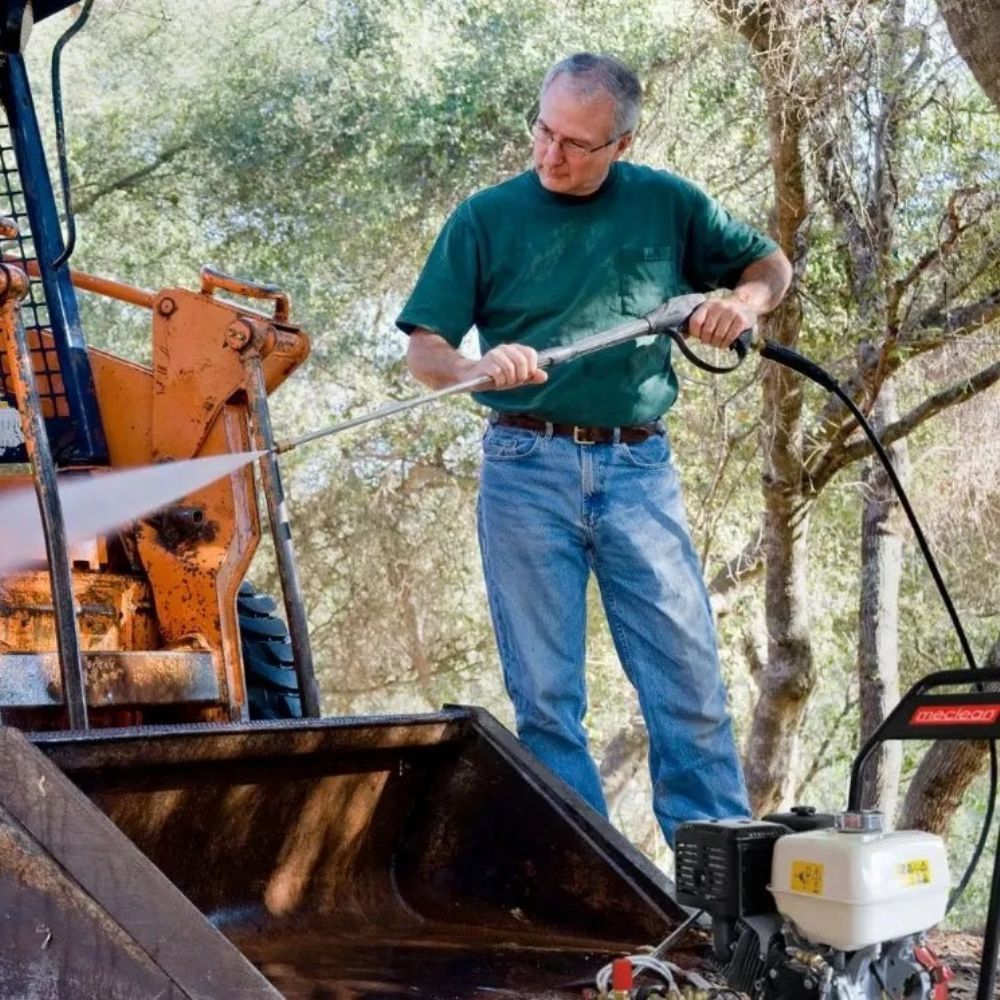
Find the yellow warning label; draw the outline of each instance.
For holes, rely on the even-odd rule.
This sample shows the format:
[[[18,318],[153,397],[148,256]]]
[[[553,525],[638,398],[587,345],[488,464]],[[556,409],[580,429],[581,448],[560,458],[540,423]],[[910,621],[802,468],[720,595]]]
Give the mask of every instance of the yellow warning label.
[[[930,862],[926,859],[915,859],[907,862],[902,862],[897,865],[897,875],[901,883],[906,886],[916,886],[930,884],[931,880]]]
[[[816,895],[822,895],[824,884],[824,867],[822,863],[798,860],[791,862],[791,890]]]

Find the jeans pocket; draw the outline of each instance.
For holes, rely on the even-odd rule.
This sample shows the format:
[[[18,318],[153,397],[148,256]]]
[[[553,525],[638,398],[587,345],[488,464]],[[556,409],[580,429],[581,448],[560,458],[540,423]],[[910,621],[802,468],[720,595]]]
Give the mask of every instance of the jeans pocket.
[[[620,447],[624,456],[630,465],[641,468],[662,468],[670,465],[671,451],[668,440],[664,434],[654,434],[644,441],[631,444],[622,443]]]
[[[527,458],[539,448],[544,435],[531,430],[492,425],[487,429],[482,442],[484,459],[491,461],[511,461]]]

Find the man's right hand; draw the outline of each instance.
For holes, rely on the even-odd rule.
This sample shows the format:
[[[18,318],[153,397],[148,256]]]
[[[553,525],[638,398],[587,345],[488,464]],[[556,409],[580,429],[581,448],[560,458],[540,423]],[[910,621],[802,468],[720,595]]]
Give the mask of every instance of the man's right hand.
[[[489,351],[473,364],[469,371],[469,378],[485,375],[491,378],[496,389],[503,390],[514,388],[519,386],[544,383],[548,377],[547,373],[538,367],[538,353],[534,348],[519,344],[503,344]]]
[[[437,389],[485,375],[491,379],[497,389],[510,389],[518,386],[546,382],[548,375],[538,367],[538,353],[533,348],[518,344],[500,345],[476,360],[465,357],[439,334],[424,328],[418,328],[411,333],[407,354],[407,364],[412,374],[424,384]]]

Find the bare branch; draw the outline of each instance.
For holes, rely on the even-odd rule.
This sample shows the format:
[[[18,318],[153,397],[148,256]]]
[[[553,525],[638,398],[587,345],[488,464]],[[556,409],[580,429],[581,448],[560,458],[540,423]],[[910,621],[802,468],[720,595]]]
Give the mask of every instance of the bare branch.
[[[737,0],[709,0],[708,6],[712,8],[721,21],[738,31],[749,43],[756,54],[766,56],[772,52],[771,36],[773,31],[772,10],[766,5],[761,4],[757,5],[744,4]]]
[[[916,262],[905,275],[893,282],[890,292],[889,307],[894,312],[905,291],[917,281],[929,267],[947,255],[953,248],[961,235],[979,223],[988,212],[988,208],[974,218],[963,223],[959,215],[959,199],[977,194],[980,190],[979,186],[958,188],[951,193],[938,230],[946,229],[946,234],[937,245],[926,251]]]
[[[858,210],[862,205],[862,200],[853,185],[850,171],[843,161],[842,152],[832,137],[827,136],[825,140],[817,144],[815,151],[820,166],[819,177],[821,187],[835,217],[843,229],[847,242],[848,260],[852,274],[852,285],[856,288],[864,262],[871,254],[871,239],[864,219],[860,218]]]
[[[828,728],[802,779],[796,784],[794,798],[794,802],[801,802],[815,779],[820,772],[830,765],[828,753],[834,740],[841,731],[843,724],[849,715],[857,707],[857,699],[848,687],[845,693],[844,703],[840,711]]]
[[[914,336],[900,338],[900,346],[912,354],[921,353],[939,346],[945,339],[970,335],[1000,317],[1000,287],[972,303],[945,310],[931,309],[923,315],[918,322],[917,327],[924,330],[935,329],[941,331],[938,335],[925,338]]]
[[[637,710],[633,710],[627,721],[608,743],[600,765],[600,772],[610,810],[614,810],[618,805],[631,780],[641,768],[648,753],[648,737],[644,722]]]
[[[837,462],[845,443],[856,429],[856,421],[838,397],[831,395],[823,407],[809,438],[809,444],[803,463],[809,493],[814,496],[830,477],[829,467]],[[878,348],[866,341],[859,345],[859,361],[852,375],[841,383],[845,391],[862,411],[867,410],[875,399],[882,384],[899,366],[901,362],[897,353],[887,351],[888,339]]]
[[[1000,360],[968,378],[954,383],[945,389],[929,397],[897,421],[888,425],[880,436],[881,443],[886,446],[909,435],[916,428],[935,415],[949,408],[966,402],[1000,381]],[[875,450],[866,437],[847,445],[827,467],[830,476],[844,467],[871,454]]]
[[[925,328],[938,327],[939,332],[930,336],[915,337],[902,335],[895,342],[893,351],[887,352],[888,339],[878,351],[872,348],[864,352],[855,371],[843,386],[859,406],[875,397],[881,385],[906,361],[942,346],[951,340],[973,334],[1000,317],[1000,288],[975,302],[952,309],[944,314],[923,317]],[[846,459],[847,441],[856,428],[856,423],[839,399],[831,397],[822,410],[810,439],[810,447],[805,457],[809,490],[813,495],[840,469],[855,458]],[[851,453],[858,457],[871,453],[866,443],[859,442],[851,447]]]
[[[739,594],[746,585],[758,577],[764,569],[764,544],[763,527],[759,526],[754,538],[747,542],[737,556],[725,563],[712,579],[708,587],[713,609],[718,618],[731,610]]]

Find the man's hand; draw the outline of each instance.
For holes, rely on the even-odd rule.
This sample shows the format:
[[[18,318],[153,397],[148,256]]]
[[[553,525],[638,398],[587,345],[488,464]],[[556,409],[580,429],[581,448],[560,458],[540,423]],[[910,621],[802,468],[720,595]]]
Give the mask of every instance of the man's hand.
[[[688,321],[688,332],[702,342],[710,346],[721,349],[728,348],[743,331],[754,327],[758,319],[758,313],[747,305],[733,298],[707,300],[697,309]]]
[[[744,330],[754,328],[760,316],[768,314],[778,306],[789,288],[793,273],[791,265],[783,252],[778,248],[769,254],[750,263],[742,272],[730,298],[708,300],[695,311],[688,324],[689,333],[704,343],[721,349],[728,348]]]
[[[491,350],[475,363],[468,373],[469,378],[487,374],[492,379],[496,389],[503,390],[525,385],[544,383],[548,377],[546,372],[538,368],[538,351],[528,346],[514,343],[501,345]]]
[[[518,344],[500,345],[477,360],[465,357],[440,335],[425,328],[417,328],[411,333],[407,354],[407,364],[412,374],[424,384],[437,389],[485,375],[492,379],[497,389],[510,389],[518,386],[545,382],[549,376],[538,367],[538,352],[533,348]]]

